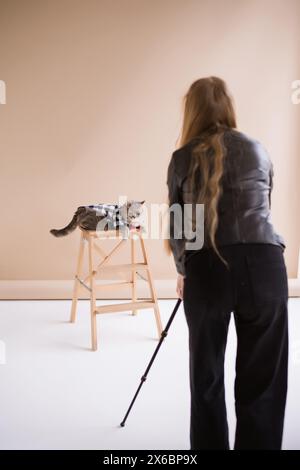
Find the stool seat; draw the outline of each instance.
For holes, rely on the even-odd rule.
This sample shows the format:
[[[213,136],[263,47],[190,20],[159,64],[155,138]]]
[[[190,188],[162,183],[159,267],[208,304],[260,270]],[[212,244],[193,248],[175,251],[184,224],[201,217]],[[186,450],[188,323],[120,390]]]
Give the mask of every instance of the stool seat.
[[[123,237],[123,231],[118,228],[114,230],[92,231],[84,229],[80,226],[80,241],[76,272],[75,274],[71,312],[71,322],[76,322],[76,313],[79,293],[82,288],[89,292],[90,302],[91,328],[91,342],[92,350],[97,350],[97,327],[96,318],[97,314],[109,313],[125,311],[132,311],[133,316],[137,314],[137,310],[142,309],[153,308],[159,340],[163,331],[156,293],[153,282],[149,260],[141,230],[140,228],[132,228],[127,231],[127,236]],[[96,306],[96,290],[109,288],[112,289],[118,287],[131,287],[131,302],[122,303],[100,306]],[[150,289],[150,300],[138,300],[137,293],[136,273],[141,269],[146,272],[148,285]],[[111,258],[123,245],[130,241],[131,251],[131,263],[125,264],[115,264],[107,265]],[[126,281],[102,284],[97,284],[96,276],[101,273],[109,273],[112,275],[119,272],[129,272],[131,276],[131,281]],[[99,246],[100,240],[114,238],[121,239],[113,249],[107,254],[103,248]],[[83,265],[84,249],[86,241],[88,245],[88,275],[84,277],[82,271]],[[135,243],[139,240],[143,257],[142,262],[136,262],[136,250]],[[95,267],[95,251],[102,256],[102,260]]]

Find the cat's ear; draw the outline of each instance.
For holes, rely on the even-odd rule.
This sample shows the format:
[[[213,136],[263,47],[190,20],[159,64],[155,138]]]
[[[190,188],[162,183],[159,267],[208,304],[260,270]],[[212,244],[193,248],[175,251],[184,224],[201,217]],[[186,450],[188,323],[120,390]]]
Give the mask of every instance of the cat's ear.
[[[141,205],[145,203],[145,200],[141,201],[140,202]]]

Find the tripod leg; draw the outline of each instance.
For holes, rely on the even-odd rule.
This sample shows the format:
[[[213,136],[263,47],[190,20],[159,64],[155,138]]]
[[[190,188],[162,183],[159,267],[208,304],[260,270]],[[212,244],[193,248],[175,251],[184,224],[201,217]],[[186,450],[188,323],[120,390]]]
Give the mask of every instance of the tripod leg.
[[[139,392],[143,383],[147,379],[147,375],[149,371],[161,345],[165,337],[167,336],[168,330],[173,320],[182,300],[182,299],[179,298],[169,319],[165,329],[162,332],[160,340],[150,361],[148,366],[144,374],[141,379],[141,382],[135,394],[131,403],[123,420],[120,424],[121,427],[124,427],[127,418]]]

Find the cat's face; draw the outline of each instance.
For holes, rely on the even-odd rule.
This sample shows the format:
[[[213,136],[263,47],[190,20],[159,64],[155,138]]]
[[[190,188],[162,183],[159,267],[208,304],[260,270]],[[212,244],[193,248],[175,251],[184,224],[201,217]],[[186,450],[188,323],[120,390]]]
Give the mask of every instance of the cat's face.
[[[143,206],[145,202],[145,200],[141,201],[130,200],[122,206],[120,210],[122,214],[122,218],[123,216],[127,221],[127,223],[136,225],[141,217],[143,213]]]

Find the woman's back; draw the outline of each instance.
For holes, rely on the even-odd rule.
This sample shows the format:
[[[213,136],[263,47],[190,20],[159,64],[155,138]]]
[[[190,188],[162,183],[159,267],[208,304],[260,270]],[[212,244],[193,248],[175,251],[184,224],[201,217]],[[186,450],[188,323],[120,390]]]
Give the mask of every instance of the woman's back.
[[[218,205],[218,224],[215,239],[218,246],[240,243],[268,243],[285,247],[284,238],[276,232],[271,221],[271,193],[273,185],[273,164],[267,152],[261,143],[245,134],[234,129],[229,129],[224,132],[224,144],[226,152],[223,162],[223,173],[221,181],[222,190]],[[195,138],[187,144],[174,152],[169,166],[168,179],[170,202],[191,203],[192,199],[188,183],[188,173],[192,156],[192,151],[199,142],[199,138]],[[180,252],[179,247],[184,241],[179,239],[169,240],[174,248],[175,255]],[[204,243],[203,248],[210,246],[206,232],[204,230]],[[188,257],[198,250],[187,251],[184,256]],[[174,186],[174,177],[178,184]],[[177,263],[184,262],[178,258]]]

